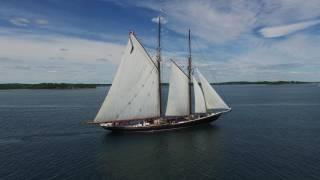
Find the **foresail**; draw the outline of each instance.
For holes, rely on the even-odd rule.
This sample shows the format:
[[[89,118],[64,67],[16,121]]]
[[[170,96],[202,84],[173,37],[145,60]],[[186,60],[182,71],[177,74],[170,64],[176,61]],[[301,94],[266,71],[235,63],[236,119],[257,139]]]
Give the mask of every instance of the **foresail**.
[[[167,103],[166,116],[184,116],[189,114],[189,93],[188,88],[189,80],[188,78],[176,64],[172,63],[171,67],[171,71],[169,83],[169,92],[168,99]]]
[[[159,96],[158,70],[154,62],[133,34],[130,34],[130,37],[121,61],[111,87],[94,121],[99,122],[134,119],[153,117],[159,117]]]
[[[230,108],[223,100],[219,95],[209,83],[202,74],[198,71],[197,70],[201,84],[205,99],[207,109],[218,110],[229,110]]]
[[[194,92],[194,99],[195,113],[206,113],[206,106],[204,96],[202,91],[197,81],[193,75],[192,77]]]

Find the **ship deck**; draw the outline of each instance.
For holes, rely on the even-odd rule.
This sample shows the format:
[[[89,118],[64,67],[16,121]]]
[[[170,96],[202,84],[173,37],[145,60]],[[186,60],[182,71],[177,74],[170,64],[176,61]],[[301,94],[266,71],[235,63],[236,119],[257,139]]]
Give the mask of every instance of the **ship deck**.
[[[218,112],[220,113],[200,114],[189,117],[168,117],[160,119],[146,120],[135,121],[137,122],[132,124],[124,123],[100,123],[100,126],[108,130],[110,130],[116,132],[147,132],[160,131],[176,129],[191,127],[197,125],[208,123],[212,122],[218,119],[224,112]]]

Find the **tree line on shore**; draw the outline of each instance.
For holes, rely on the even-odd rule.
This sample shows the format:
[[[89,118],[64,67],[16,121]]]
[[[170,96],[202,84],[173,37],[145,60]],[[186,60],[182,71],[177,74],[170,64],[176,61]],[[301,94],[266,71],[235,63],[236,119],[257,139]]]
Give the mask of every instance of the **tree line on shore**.
[[[109,86],[112,84],[94,84],[74,83],[45,83],[33,84],[13,83],[8,83],[4,84],[0,84],[0,89],[74,89],[91,88],[95,88],[101,86]],[[276,85],[295,84],[299,84],[314,83],[316,82],[312,82],[292,81],[236,81],[232,82],[228,82],[212,83],[210,84],[217,85],[238,85],[255,84]],[[168,83],[163,83],[163,85],[168,85]]]

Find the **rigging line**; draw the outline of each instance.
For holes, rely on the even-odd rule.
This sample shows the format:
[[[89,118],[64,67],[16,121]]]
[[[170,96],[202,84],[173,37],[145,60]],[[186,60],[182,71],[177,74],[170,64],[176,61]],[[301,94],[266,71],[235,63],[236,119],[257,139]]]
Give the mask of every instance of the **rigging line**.
[[[159,15],[158,24],[158,41],[157,56],[157,60],[158,76],[158,100],[160,105],[159,106],[159,114],[161,118],[163,113],[162,104],[162,92],[161,79],[162,81],[161,64],[162,64],[161,61],[161,18]]]
[[[205,59],[204,54],[205,54],[200,47],[198,40],[195,38],[194,39],[195,45],[199,47],[198,49],[199,53],[198,54],[200,57],[201,58],[205,60],[206,58]],[[212,77],[214,82],[218,82],[215,74],[215,71],[213,71]],[[199,66],[195,66],[198,68],[199,70]]]
[[[145,48],[136,36],[133,34],[133,35],[137,41],[146,53],[148,57],[148,58],[156,68],[158,71],[158,68],[154,61],[151,57],[147,50]],[[131,41],[131,36],[130,39]]]
[[[183,73],[187,78],[188,76],[176,62],[172,59],[170,59],[174,64],[175,65],[178,67],[181,72],[183,72]]]

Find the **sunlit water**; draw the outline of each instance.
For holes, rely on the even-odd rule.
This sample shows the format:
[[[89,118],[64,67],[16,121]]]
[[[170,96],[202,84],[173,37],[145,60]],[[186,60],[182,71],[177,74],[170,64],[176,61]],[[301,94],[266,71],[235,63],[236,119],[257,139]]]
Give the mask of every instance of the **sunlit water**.
[[[83,123],[93,119],[106,93],[106,88],[74,90],[6,90],[0,91],[0,179],[241,179],[320,179],[320,88],[316,85],[283,85],[279,86],[247,85],[235,85],[231,86],[220,86],[216,88],[233,110],[212,124],[193,128],[157,133],[129,134],[113,134],[99,127]]]

